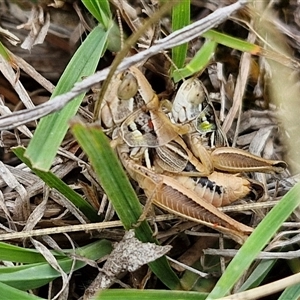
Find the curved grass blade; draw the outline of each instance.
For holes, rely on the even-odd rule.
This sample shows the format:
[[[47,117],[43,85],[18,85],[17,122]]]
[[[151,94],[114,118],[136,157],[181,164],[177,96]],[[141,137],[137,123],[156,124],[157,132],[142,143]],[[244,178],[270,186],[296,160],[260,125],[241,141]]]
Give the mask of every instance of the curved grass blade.
[[[33,167],[30,161],[24,156],[25,151],[25,147],[17,147],[13,149],[13,151],[19,159],[23,162],[38,176],[46,183],[49,187],[54,188],[67,198],[71,202],[91,221],[100,221],[101,219],[96,210],[85,200],[58,177],[50,171],[42,171],[37,169]]]
[[[53,114],[46,117],[41,120],[27,149],[25,155],[31,162],[33,168],[48,171],[51,165],[59,147],[68,129],[68,120],[75,115],[85,94],[81,94],[68,104],[59,112]],[[98,26],[93,29],[93,30],[75,53],[61,77],[51,97],[52,98],[68,91],[73,87],[76,82],[80,81],[84,77],[88,76],[94,73],[100,58],[105,51],[108,33]]]
[[[265,217],[246,241],[239,251],[228,266],[224,273],[206,300],[217,299],[226,296],[242,274],[246,271],[262,249],[263,249],[282,224],[300,203],[300,183],[297,183]]]
[[[101,130],[100,126],[84,124],[77,122],[73,122],[71,126],[71,130],[81,146],[88,156],[93,167],[105,192],[112,204],[124,226],[127,230],[133,228],[142,213],[142,209],[138,199],[116,155],[113,151],[106,136]],[[149,265],[158,278],[167,286],[171,289],[181,289],[179,279],[171,269],[165,257],[163,257],[149,264]],[[153,237],[152,232],[147,222],[143,221],[135,230],[136,237],[143,242],[157,242]]]

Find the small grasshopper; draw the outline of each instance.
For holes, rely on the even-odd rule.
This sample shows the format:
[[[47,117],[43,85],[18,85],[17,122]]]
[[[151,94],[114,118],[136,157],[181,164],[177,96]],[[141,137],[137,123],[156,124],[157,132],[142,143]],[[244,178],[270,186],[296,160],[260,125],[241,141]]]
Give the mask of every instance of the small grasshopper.
[[[248,236],[254,229],[236,221],[220,211],[212,204],[200,197],[195,191],[190,189],[173,177],[155,173],[155,172],[133,161],[128,155],[129,150],[127,145],[122,146],[117,148],[121,162],[133,179],[137,181],[139,185],[144,191],[147,197],[151,199],[154,204],[169,212],[190,220],[200,223],[217,230],[228,235],[236,241],[241,244],[245,241]]]
[[[135,82],[129,93],[125,92],[126,100],[115,99],[116,103],[126,101],[133,96],[134,110],[119,125],[119,143],[117,149],[121,162],[132,178],[136,180],[147,196],[158,206],[170,212],[186,218],[206,225],[229,235],[239,243],[243,243],[253,229],[234,220],[217,209],[218,206],[227,205],[256,191],[259,197],[263,192],[263,188],[259,183],[228,172],[234,173],[255,171],[260,172],[281,172],[286,166],[285,162],[267,160],[238,149],[223,147],[210,150],[202,142],[204,133],[198,130],[199,123],[206,122],[201,105],[205,104],[213,110],[212,106],[203,97],[206,93],[192,89],[197,88],[203,89],[203,85],[191,83],[187,99],[192,101],[186,103],[184,109],[180,108],[178,102],[175,106],[174,116],[170,119],[160,106],[157,95],[153,91],[149,83],[142,73],[136,67],[131,67],[126,74],[126,78],[133,77]],[[208,122],[212,131],[219,130],[219,125]],[[147,157],[150,150],[154,152],[153,158]],[[115,95],[124,94],[120,89]],[[132,95],[131,91],[137,91],[137,95]],[[118,108],[114,108],[117,115],[119,114]],[[185,119],[183,111],[187,112]],[[184,120],[181,125],[178,120]],[[126,88],[131,84],[124,84]],[[122,81],[117,87],[122,86]]]

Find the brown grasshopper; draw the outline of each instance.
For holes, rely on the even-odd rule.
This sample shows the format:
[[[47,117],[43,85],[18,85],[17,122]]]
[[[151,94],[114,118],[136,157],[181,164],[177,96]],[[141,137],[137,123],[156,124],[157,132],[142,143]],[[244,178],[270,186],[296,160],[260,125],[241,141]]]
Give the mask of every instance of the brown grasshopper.
[[[203,145],[199,132],[190,121],[196,120],[196,128],[201,114],[201,107],[197,113],[197,106],[203,102],[202,97],[197,91],[190,91],[190,95],[197,98],[192,105],[188,103],[193,111],[189,115],[187,122],[182,124],[173,123],[160,105],[157,95],[153,91],[149,83],[141,72],[137,68],[133,67],[128,70],[125,78],[134,77],[138,88],[130,88],[129,96],[127,100],[121,100],[117,91],[114,101],[128,101],[137,89],[139,95],[135,97],[132,114],[127,110],[127,116],[119,127],[120,143],[117,148],[121,160],[123,165],[134,180],[136,180],[147,196],[158,206],[170,212],[191,220],[201,223],[227,234],[241,244],[253,229],[234,220],[218,210],[217,206],[227,205],[250,194],[254,190],[259,190],[258,195],[263,191],[260,184],[234,174],[223,173],[224,171],[234,173],[255,171],[262,172],[279,172],[287,166],[283,161],[274,161],[261,158],[241,150],[228,147],[215,148],[212,152]],[[151,149],[154,153],[153,164],[148,154]],[[114,89],[119,91],[118,87],[122,85],[122,79]],[[178,120],[175,112],[171,119]],[[201,115],[201,123],[205,122],[205,118]],[[192,170],[187,170],[189,165]],[[137,148],[141,150],[133,150]]]
[[[228,235],[241,244],[245,241],[248,235],[252,232],[252,228],[236,221],[220,211],[212,204],[202,198],[194,191],[177,181],[176,177],[167,176],[163,174],[158,174],[151,170],[135,162],[128,156],[128,146],[124,144],[118,148],[119,156],[124,166],[132,178],[137,181],[139,185],[144,191],[147,197],[151,198],[154,204],[169,212],[185,218],[205,225]]]

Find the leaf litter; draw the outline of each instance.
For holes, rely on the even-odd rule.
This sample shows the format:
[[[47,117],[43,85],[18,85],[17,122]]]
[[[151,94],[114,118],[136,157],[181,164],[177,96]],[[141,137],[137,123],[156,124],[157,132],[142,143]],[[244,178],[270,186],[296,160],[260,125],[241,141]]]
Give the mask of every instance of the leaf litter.
[[[31,26],[31,34],[20,29],[26,21],[25,11],[18,10],[20,23],[16,24],[14,6],[1,7],[1,16],[7,13],[3,19],[3,26],[23,41],[32,36],[28,47],[32,53],[22,51],[19,46],[13,47],[3,41],[12,53],[12,59],[27,75],[14,71],[13,66],[2,60],[2,73],[10,83],[2,79],[2,87],[1,115],[15,115],[17,119],[9,119],[5,125],[0,119],[2,160],[0,170],[1,200],[0,213],[3,233],[15,230],[48,229],[48,227],[84,224],[86,222],[75,208],[69,207],[59,194],[44,187],[43,182],[13,156],[10,150],[13,146],[27,145],[36,125],[33,121],[53,111],[58,110],[74,97],[103,80],[108,73],[107,69],[85,79],[74,87],[71,92],[57,97],[56,103],[61,102],[57,105],[46,102],[53,87],[49,80],[56,83],[73,51],[72,47],[66,45],[80,23],[75,12],[71,7],[66,7],[74,22],[73,27],[67,29],[46,17],[46,22],[37,33],[33,22]],[[297,141],[294,137],[297,130],[297,114],[293,110],[293,105],[299,105],[294,99],[299,88],[296,83],[298,70],[281,70],[263,56],[259,58],[220,46],[210,64],[200,77],[203,81],[220,114],[224,129],[231,144],[271,159],[280,159],[284,158],[288,161],[293,177],[288,171],[280,177],[257,174],[259,182],[264,182],[266,193],[264,201],[269,202],[279,200],[295,183],[299,169],[299,147],[291,145],[291,139]],[[201,230],[200,237],[196,238],[185,233],[187,228],[195,231],[202,226],[176,219],[159,222],[159,230],[157,236],[161,243],[173,245],[173,254],[176,259],[186,261],[192,265],[201,257],[203,271],[213,268],[214,264],[207,265],[210,257],[189,250],[198,239],[207,239],[207,248],[215,247],[218,235],[212,232],[210,237],[205,238],[205,230]],[[73,159],[79,155],[73,139],[68,133],[61,147],[61,151],[54,163],[55,173],[73,188],[87,198],[103,198],[101,187],[94,185],[92,170],[84,171],[87,162],[81,157],[82,165]],[[277,0],[271,9],[278,15],[267,19],[291,46],[287,54],[299,58],[299,46],[296,39],[295,32],[299,25],[298,15],[292,13],[296,3],[292,0],[285,8],[282,2]],[[173,34],[156,43],[147,51],[124,59],[118,70],[124,70],[129,66],[147,58],[155,66],[156,54],[160,51],[182,42],[184,33],[189,35],[192,29],[185,29],[179,35]],[[224,14],[224,19],[215,23],[219,30],[231,34],[240,31],[241,38],[247,38],[252,41],[256,39],[258,32],[246,31],[237,22],[227,21],[228,15]],[[78,238],[74,233],[71,237],[75,243],[87,244],[93,236],[119,240],[125,231],[115,228],[117,235],[110,233],[110,229],[103,229],[98,232],[82,232]],[[242,201],[242,215],[256,225],[268,209],[258,209]],[[219,7],[219,3],[200,1],[193,1],[195,12],[193,17],[195,21]],[[272,86],[272,79],[277,76],[277,83],[286,78],[288,81],[282,89],[288,93],[289,104],[281,99],[273,104],[275,98],[272,94],[277,87]],[[125,239],[111,255],[98,276],[107,276],[108,262],[112,262],[125,253],[127,232]],[[194,36],[185,38],[189,43],[191,58],[199,46],[196,39],[200,30],[196,27]],[[91,121],[90,97],[86,97],[82,104],[81,110],[88,113],[80,115],[87,118],[87,122]],[[111,283],[100,288],[105,288],[113,283],[119,272],[133,269],[116,264],[117,268],[107,280]],[[149,79],[158,93],[165,93],[165,87],[155,86],[160,74],[149,73]],[[137,251],[152,246],[140,243],[134,238],[130,236]],[[143,8],[135,3],[131,7],[139,17]],[[19,122],[28,112],[21,110],[23,106],[36,111]],[[300,221],[297,212],[289,220],[296,224]],[[16,104],[12,101],[14,92],[22,102]],[[162,25],[168,32],[168,18],[162,20]],[[46,249],[32,240],[32,244],[46,253]],[[60,9],[50,8],[50,14],[61,13]],[[145,35],[139,44],[143,46],[149,37]],[[64,239],[57,236],[57,243],[65,244]],[[238,20],[243,21],[243,15],[237,15]],[[166,91],[170,96],[177,91]],[[227,1],[223,1],[222,6],[228,5]],[[22,57],[30,63],[23,63]],[[218,74],[213,73],[212,70],[218,70]],[[88,192],[84,185],[90,186]],[[108,62],[111,57],[106,53]],[[39,7],[39,15],[43,13]],[[67,277],[63,277],[65,285]],[[157,209],[156,214],[162,213]],[[18,130],[11,130],[18,126]],[[40,61],[41,54],[44,60]],[[42,44],[35,46],[37,42]]]

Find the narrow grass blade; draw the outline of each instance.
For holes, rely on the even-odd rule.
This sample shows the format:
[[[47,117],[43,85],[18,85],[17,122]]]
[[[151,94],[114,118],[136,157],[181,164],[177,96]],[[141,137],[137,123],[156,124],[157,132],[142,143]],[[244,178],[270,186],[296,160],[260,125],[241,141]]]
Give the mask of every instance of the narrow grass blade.
[[[59,147],[68,129],[68,120],[75,115],[85,94],[80,94],[76,99],[71,102],[62,110],[46,117],[41,120],[27,149],[25,155],[31,162],[32,166],[37,169],[48,171],[51,165]],[[82,80],[82,78],[93,74],[96,69],[99,60],[106,48],[106,45],[108,33],[98,26],[88,35],[86,39],[76,52],[72,58],[60,79],[51,98],[64,93],[70,90],[76,82]]]
[[[184,27],[190,24],[190,0],[182,0],[182,1],[172,9],[172,30],[175,31]],[[185,43],[181,45],[173,48],[172,49],[172,59],[175,64],[178,68],[182,68],[184,64],[187,54],[188,45],[189,44]]]
[[[210,30],[201,35],[203,36],[203,37],[211,39],[222,45],[244,52],[248,52],[252,54],[256,55],[260,53],[262,48],[259,46],[255,44],[253,44],[241,39],[213,30]]]
[[[177,82],[198,72],[204,69],[209,63],[211,59],[214,54],[217,44],[214,40],[207,39],[203,46],[201,48],[187,65],[183,68],[174,71],[172,75],[175,82]]]
[[[247,240],[233,259],[220,279],[208,297],[208,300],[220,298],[226,296],[242,274],[246,271],[262,249],[263,249],[282,224],[300,203],[300,183],[297,183],[281,200],[267,215],[261,222]]]
[[[211,39],[218,43],[231,48],[244,52],[248,52],[254,55],[260,56],[264,56],[267,58],[271,59],[291,68],[299,65],[299,63],[290,57],[287,56],[278,52],[263,48],[258,45],[250,43],[244,40],[233,37],[226,34],[221,33],[214,30],[210,30],[202,34],[203,37]]]
[[[100,126],[95,125],[85,125],[78,122],[73,122],[71,128],[74,135],[88,156],[91,163],[107,196],[112,203],[126,230],[133,228],[142,213],[142,209],[138,199],[116,155],[113,151],[105,134],[101,131]],[[178,278],[169,266],[165,256],[149,264],[149,265],[158,278],[167,286],[171,289],[180,289],[180,283]],[[135,230],[136,236],[143,242],[157,242],[153,237],[152,232],[147,222],[143,221]]]
[[[58,177],[50,171],[42,171],[37,169],[33,167],[30,161],[24,156],[25,148],[21,147],[17,147],[13,149],[13,151],[19,159],[23,162],[38,176],[46,183],[49,187],[54,188],[67,198],[71,202],[91,221],[101,221],[100,217],[95,209],[85,200]]]
[[[146,290],[124,289],[111,289],[109,290],[103,290],[94,297],[93,300],[110,300],[114,299],[131,300],[141,300],[139,299],[148,300],[155,300],[159,299],[168,300],[202,300],[206,299],[207,294],[204,293],[181,291],[156,290]]]

